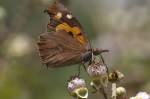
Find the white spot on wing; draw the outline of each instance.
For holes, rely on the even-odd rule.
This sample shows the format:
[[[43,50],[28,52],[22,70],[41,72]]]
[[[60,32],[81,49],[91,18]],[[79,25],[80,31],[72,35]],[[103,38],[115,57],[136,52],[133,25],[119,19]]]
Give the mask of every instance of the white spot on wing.
[[[56,18],[60,19],[62,17],[62,13],[60,12],[59,11],[56,15]]]
[[[67,14],[66,16],[68,19],[72,19],[72,15],[71,14]]]

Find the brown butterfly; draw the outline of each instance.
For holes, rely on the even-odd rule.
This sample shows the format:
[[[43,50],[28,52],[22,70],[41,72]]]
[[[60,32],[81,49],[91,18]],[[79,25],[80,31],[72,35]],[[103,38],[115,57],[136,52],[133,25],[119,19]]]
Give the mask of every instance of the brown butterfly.
[[[98,55],[104,52],[109,51],[107,50],[103,50],[95,49],[97,50],[92,49],[89,41],[85,35],[83,30],[80,24],[77,20],[65,6],[58,2],[56,2],[51,5],[45,11],[50,17],[50,22],[47,26],[48,32],[44,33],[41,34],[37,43],[38,44],[38,48],[42,62],[47,65],[47,67],[53,68],[58,67],[62,67],[80,63],[85,63],[89,62],[89,65],[92,61],[92,55]]]

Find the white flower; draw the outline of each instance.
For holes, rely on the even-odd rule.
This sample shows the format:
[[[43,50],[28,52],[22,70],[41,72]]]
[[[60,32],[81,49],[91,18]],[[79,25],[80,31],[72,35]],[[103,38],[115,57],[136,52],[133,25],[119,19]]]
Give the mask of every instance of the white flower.
[[[96,77],[99,76],[100,77],[107,74],[107,69],[105,65],[100,62],[95,62],[93,63],[89,66],[87,70],[88,74],[92,77]]]
[[[78,98],[81,99],[87,99],[88,95],[88,89],[86,88],[86,84],[84,80],[84,79],[79,78],[79,77],[76,76],[72,78],[71,81],[69,81],[67,86],[68,90],[71,95],[72,96],[77,98],[78,99]]]
[[[80,87],[85,87],[86,85],[84,80],[78,77],[75,77],[74,79],[69,82],[68,83],[68,90],[70,91],[74,91],[76,89]]]
[[[122,95],[121,96],[127,94],[126,93],[126,89],[123,87],[118,87],[116,90],[117,95],[120,95],[118,96]]]
[[[148,93],[144,92],[140,92],[134,97],[130,97],[130,99],[150,99],[150,95]]]

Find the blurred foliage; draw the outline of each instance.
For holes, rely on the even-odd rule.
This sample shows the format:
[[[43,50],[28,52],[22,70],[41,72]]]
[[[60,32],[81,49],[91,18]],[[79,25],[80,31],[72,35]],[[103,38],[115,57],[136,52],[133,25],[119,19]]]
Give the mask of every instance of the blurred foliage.
[[[0,98],[3,99],[60,99],[72,98],[67,93],[66,86],[66,82],[70,76],[78,72],[78,66],[70,66],[62,68],[56,69],[47,69],[40,61],[36,47],[36,42],[39,34],[46,31],[46,26],[49,20],[48,16],[43,13],[43,11],[53,0],[0,0]],[[110,66],[111,64],[112,69],[116,68],[124,72],[126,78],[123,84],[127,89],[129,95],[137,93],[140,90],[144,90],[150,92],[150,77],[149,79],[150,71],[150,44],[149,46],[150,38],[150,9],[150,0],[58,0],[60,1],[69,7],[69,8],[81,23],[86,33],[90,39],[94,42],[93,46],[104,48],[108,48],[111,52],[105,55],[106,61]],[[93,99],[98,99],[99,95],[90,95],[90,98],[97,97]],[[81,75],[87,78],[85,71]]]

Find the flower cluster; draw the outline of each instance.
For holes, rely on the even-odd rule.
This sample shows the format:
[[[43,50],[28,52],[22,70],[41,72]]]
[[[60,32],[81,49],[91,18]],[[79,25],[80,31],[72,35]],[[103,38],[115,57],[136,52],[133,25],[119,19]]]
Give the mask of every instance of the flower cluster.
[[[150,94],[149,94],[145,92],[140,92],[134,97],[130,97],[130,99],[150,99]]]
[[[121,86],[122,87],[117,87],[117,84],[123,80],[124,76],[120,71],[116,70],[112,72],[109,71],[108,68],[104,62],[98,58],[94,58],[90,64],[88,65],[87,70],[85,67],[85,69],[87,72],[90,78],[91,78],[90,85],[93,89],[94,90],[93,93],[98,92],[99,92],[103,95],[104,99],[108,99],[109,96],[110,98],[110,94],[105,90],[109,87],[106,87],[111,84],[111,98],[114,99],[127,99],[126,89],[125,88]],[[88,92],[89,92],[87,87],[86,84],[85,80],[80,78],[79,76],[75,76],[70,79],[68,83],[67,88],[71,96],[72,96],[77,99],[87,99],[88,97]],[[150,95],[145,92],[140,92],[134,97],[129,98],[131,99],[150,99]]]

